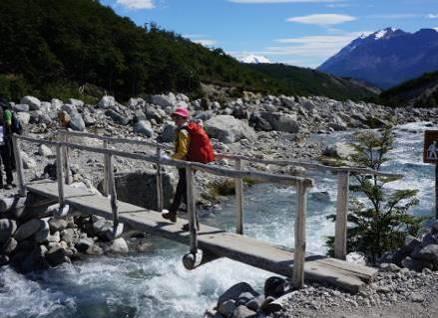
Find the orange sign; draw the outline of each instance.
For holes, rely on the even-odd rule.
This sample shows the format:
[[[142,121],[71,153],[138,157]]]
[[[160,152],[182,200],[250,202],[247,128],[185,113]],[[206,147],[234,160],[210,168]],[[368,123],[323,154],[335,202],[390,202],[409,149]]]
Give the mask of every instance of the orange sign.
[[[426,130],[425,133],[424,148],[423,161],[426,163],[438,163],[438,130]]]

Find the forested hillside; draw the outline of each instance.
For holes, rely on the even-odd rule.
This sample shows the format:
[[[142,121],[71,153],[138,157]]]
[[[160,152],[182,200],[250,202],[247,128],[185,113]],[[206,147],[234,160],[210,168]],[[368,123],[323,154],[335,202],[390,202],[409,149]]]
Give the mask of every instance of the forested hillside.
[[[79,92],[79,87],[83,86],[85,95],[98,95],[107,92],[121,99],[145,93],[156,93],[168,91],[177,91],[195,95],[199,93],[201,82],[210,83],[273,94],[322,95],[343,99],[360,97],[367,94],[359,87],[341,87],[333,92],[328,85],[326,90],[321,90],[326,84],[318,85],[319,77],[285,78],[285,75],[275,76],[276,71],[266,71],[267,66],[260,70],[241,63],[226,54],[220,49],[209,49],[183,38],[175,33],[163,30],[155,25],[136,26],[130,19],[121,17],[115,14],[112,9],[101,5],[97,0],[1,0],[0,8],[0,94],[15,99],[25,94],[31,93],[43,98],[74,96]]]
[[[432,73],[428,73],[416,79],[404,83],[396,87],[384,92],[380,95],[379,102],[385,104],[393,106],[404,106],[408,105],[418,107],[438,107],[438,72],[434,72]]]

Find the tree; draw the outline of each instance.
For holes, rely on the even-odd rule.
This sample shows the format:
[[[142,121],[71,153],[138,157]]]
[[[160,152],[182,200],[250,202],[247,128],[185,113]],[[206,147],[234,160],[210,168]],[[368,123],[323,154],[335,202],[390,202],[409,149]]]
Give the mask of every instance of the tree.
[[[350,185],[350,190],[357,195],[350,201],[350,210],[348,216],[348,220],[351,225],[348,229],[347,240],[347,252],[358,251],[363,252],[372,264],[387,251],[392,251],[402,247],[407,235],[416,235],[423,219],[409,214],[409,209],[418,203],[417,194],[418,190],[410,189],[391,190],[385,185],[400,179],[399,177],[353,175],[354,184]],[[394,136],[391,129],[387,129],[382,132],[362,132],[356,135],[356,141],[353,145],[355,152],[351,159],[356,165],[370,168],[374,170],[380,171],[384,163],[388,161],[388,153],[393,148]],[[334,238],[329,236],[327,243],[331,249],[329,253],[333,253]],[[335,220],[336,216],[332,214],[329,219]]]

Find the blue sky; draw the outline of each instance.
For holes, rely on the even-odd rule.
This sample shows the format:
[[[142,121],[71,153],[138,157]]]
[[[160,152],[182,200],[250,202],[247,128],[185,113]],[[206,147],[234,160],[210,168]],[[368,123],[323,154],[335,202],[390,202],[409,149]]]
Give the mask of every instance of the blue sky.
[[[154,22],[166,29],[174,31],[194,41],[210,47],[219,47],[228,53],[239,58],[252,54],[264,56],[271,61],[315,68],[343,47],[356,37],[388,27],[400,28],[409,32],[414,32],[422,28],[438,28],[438,0],[99,0],[104,4],[110,6],[120,15],[129,17],[139,25]]]

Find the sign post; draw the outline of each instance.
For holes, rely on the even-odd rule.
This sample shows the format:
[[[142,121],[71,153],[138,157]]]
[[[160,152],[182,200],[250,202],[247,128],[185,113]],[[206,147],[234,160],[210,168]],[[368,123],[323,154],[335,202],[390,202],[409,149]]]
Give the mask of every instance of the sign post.
[[[435,164],[435,218],[438,219],[438,130],[426,130],[425,133],[424,145],[423,160],[426,163],[431,163]]]

